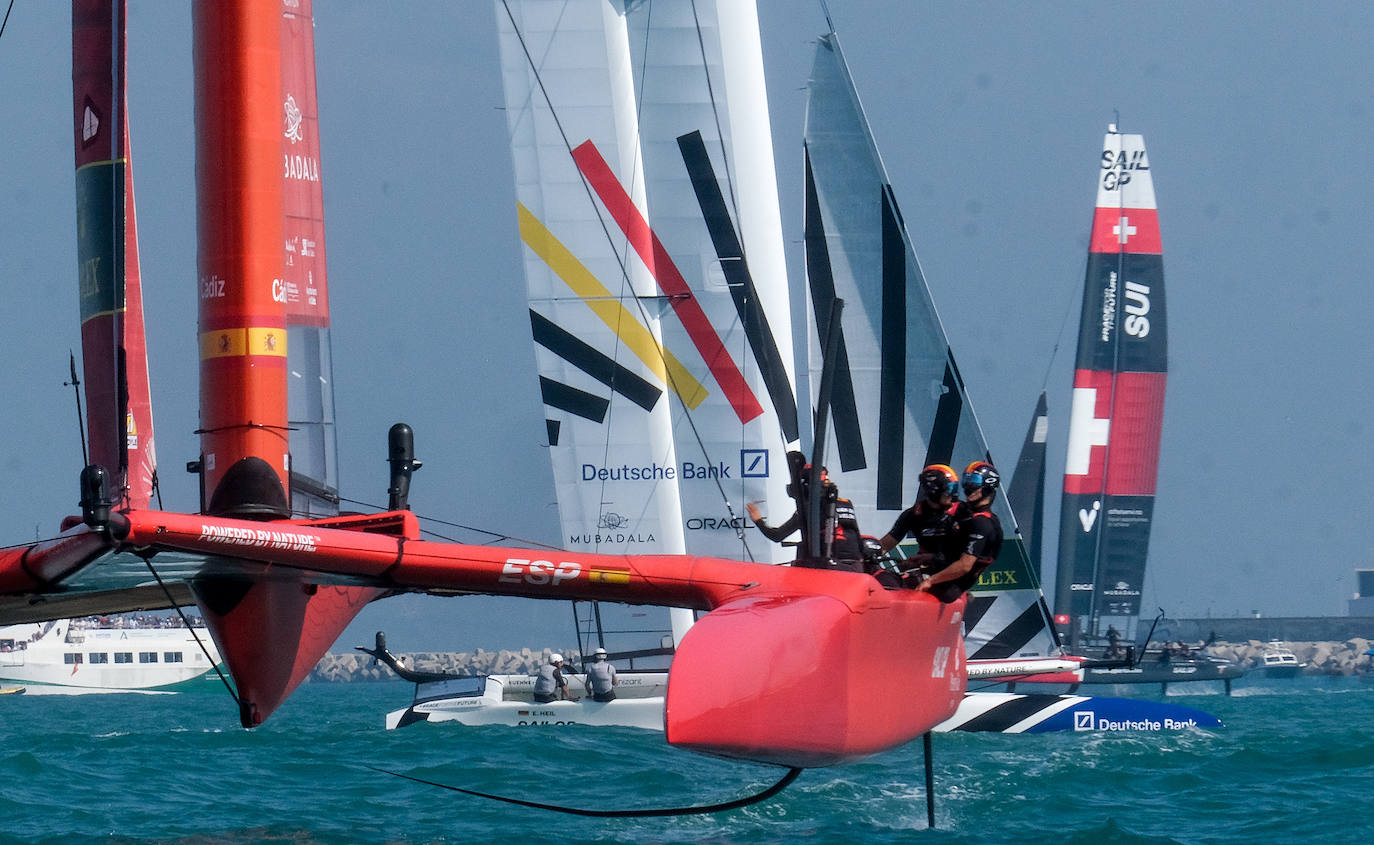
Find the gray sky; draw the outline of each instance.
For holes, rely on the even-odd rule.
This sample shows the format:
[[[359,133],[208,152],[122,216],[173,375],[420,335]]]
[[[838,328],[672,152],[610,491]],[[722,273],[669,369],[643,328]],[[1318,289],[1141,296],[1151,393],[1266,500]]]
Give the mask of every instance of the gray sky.
[[[832,0],[831,11],[914,242],[995,458],[1011,466],[1042,384],[1050,390],[1052,478],[1061,472],[1075,333],[1102,132],[1118,110],[1122,130],[1145,134],[1159,203],[1170,323],[1170,371],[1155,523],[1143,605],[1179,615],[1344,615],[1357,567],[1371,564],[1371,418],[1374,402],[1365,390],[1374,302],[1364,279],[1374,263],[1374,168],[1365,140],[1374,136],[1374,5],[1359,3],[1169,2],[945,3]],[[422,468],[411,499],[417,513],[541,542],[557,543],[557,519],[526,313],[493,10],[489,3],[325,1],[315,11],[342,490],[352,500],[385,503],[385,429],[399,419],[413,425]],[[78,346],[68,4],[19,0],[0,45],[0,290],[5,291],[0,456],[4,543],[53,534],[60,516],[76,510],[79,449],[65,355]],[[130,13],[130,105],[139,229],[163,495],[168,509],[195,509],[196,481],[181,468],[198,454],[193,130],[189,5],[133,1]],[[562,646],[571,640],[570,612],[558,605],[514,599],[394,599],[370,607],[334,649],[361,644],[380,626],[400,650]],[[792,284],[801,284],[800,138],[806,76],[824,17],[813,3],[761,0],[760,14]],[[1053,480],[1046,526],[1057,527],[1058,479]],[[482,535],[451,529],[451,536],[477,542]]]

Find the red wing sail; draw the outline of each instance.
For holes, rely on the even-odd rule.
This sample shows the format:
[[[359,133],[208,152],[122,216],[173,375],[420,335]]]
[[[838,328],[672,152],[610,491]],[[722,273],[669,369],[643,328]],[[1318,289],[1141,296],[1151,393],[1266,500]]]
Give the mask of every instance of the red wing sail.
[[[298,501],[307,515],[338,511],[331,477],[334,459],[332,394],[328,393],[328,307],[324,289],[322,212],[310,8],[297,0],[258,0],[244,3],[201,3],[194,6],[197,112],[197,173],[202,291],[200,312],[202,475],[206,512],[260,519],[289,516]],[[383,591],[358,587],[322,588],[290,571],[255,577],[203,575],[192,583],[197,602],[238,684],[243,725],[258,725],[291,693],[361,608]],[[301,405],[288,412],[288,371],[300,375]],[[299,447],[306,473],[293,472],[294,447]],[[289,346],[299,341],[294,360]]]
[[[1167,365],[1165,299],[1160,230],[1150,167],[1141,135],[1118,134],[1113,126],[1104,141],[1085,283],[1070,416],[1061,520],[1055,614],[1071,616],[1070,645],[1103,635],[1113,623],[1132,640],[1139,611],[1154,503]]]
[[[291,505],[294,516],[326,516],[338,512],[337,448],[336,444],[320,142],[315,70],[314,25],[310,0],[292,0],[281,5],[282,76],[281,118],[284,260],[281,295],[285,300],[287,333],[288,412],[291,458]]]
[[[155,457],[138,256],[133,185],[125,92],[125,4],[120,0],[73,0],[73,93],[78,235],[78,264],[89,461],[105,468],[113,480],[110,491],[127,507],[148,507],[152,495]]]

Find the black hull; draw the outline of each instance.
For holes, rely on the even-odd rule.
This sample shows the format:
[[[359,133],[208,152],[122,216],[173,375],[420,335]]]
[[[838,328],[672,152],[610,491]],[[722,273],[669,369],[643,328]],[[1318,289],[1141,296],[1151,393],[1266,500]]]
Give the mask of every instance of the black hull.
[[[1235,664],[1204,662],[1180,661],[1168,664],[1144,663],[1136,667],[1108,669],[1085,669],[1083,684],[1166,684],[1205,681],[1228,681],[1240,678],[1245,671]]]

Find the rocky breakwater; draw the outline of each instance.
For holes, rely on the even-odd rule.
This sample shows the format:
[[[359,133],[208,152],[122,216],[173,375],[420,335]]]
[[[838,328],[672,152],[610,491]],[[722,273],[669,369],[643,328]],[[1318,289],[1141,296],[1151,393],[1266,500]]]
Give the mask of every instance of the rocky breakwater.
[[[553,653],[552,649],[534,650],[525,648],[518,650],[488,651],[481,649],[471,652],[418,652],[398,654],[408,668],[418,671],[474,675],[497,674],[535,674]],[[350,653],[326,654],[316,666],[310,676],[310,681],[338,682],[395,680],[396,676],[389,668],[368,655],[355,651]],[[568,666],[575,668],[580,666],[580,655],[576,648],[560,650]]]
[[[1374,674],[1374,659],[1364,654],[1370,647],[1372,641],[1358,637],[1342,642],[1288,642],[1281,645],[1296,656],[1300,663],[1306,664],[1302,674],[1345,676]],[[1216,656],[1233,660],[1249,671],[1263,668],[1263,655],[1272,649],[1272,644],[1254,640],[1239,643],[1216,642],[1206,651]]]

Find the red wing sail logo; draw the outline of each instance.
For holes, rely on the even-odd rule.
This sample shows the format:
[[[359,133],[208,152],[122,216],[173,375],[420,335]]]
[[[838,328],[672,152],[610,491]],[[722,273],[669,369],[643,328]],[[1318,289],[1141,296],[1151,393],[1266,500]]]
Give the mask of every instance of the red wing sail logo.
[[[101,123],[100,113],[88,96],[84,105],[82,129],[82,144],[83,148],[90,146],[95,141],[100,129]]]
[[[302,113],[292,95],[288,95],[284,104],[284,110],[285,126],[284,137],[290,140],[293,144],[304,139],[301,133]]]
[[[1085,508],[1079,510],[1079,518],[1085,533],[1090,533],[1100,510],[1101,506],[1101,501],[1094,501],[1090,511]]]

